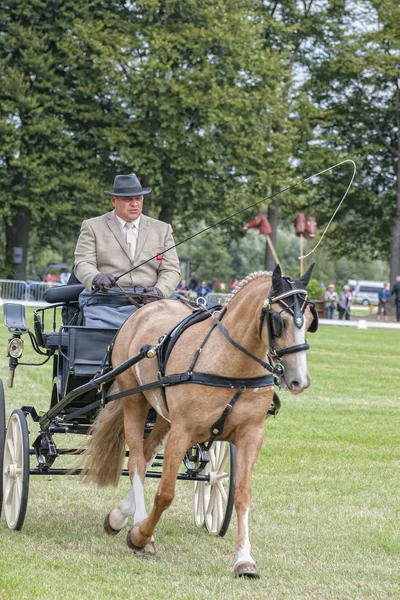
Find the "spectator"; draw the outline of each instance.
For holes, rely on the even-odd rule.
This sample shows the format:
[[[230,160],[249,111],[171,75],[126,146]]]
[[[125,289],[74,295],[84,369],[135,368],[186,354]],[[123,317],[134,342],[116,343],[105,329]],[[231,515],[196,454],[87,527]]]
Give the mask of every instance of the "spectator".
[[[61,268],[60,276],[59,280],[61,285],[67,285],[68,282],[70,277],[70,273],[68,269],[63,268],[62,270]]]
[[[350,320],[350,308],[353,301],[353,297],[350,288],[350,286],[346,284],[343,288],[343,291],[340,293],[338,303],[339,319],[342,320],[344,316],[346,320]]]
[[[207,286],[206,281],[203,280],[200,285],[196,288],[197,297],[204,297],[208,295],[211,291],[209,287]]]
[[[388,283],[384,281],[383,289],[379,290],[379,299],[377,319],[379,322],[383,311],[383,314],[387,323],[388,319],[387,310],[388,303],[391,297],[391,293],[388,287]]]
[[[185,279],[182,279],[178,285],[176,289],[177,292],[187,297],[191,289],[187,284]]]
[[[395,298],[396,308],[396,313],[397,321],[400,322],[400,276],[399,274],[396,278],[396,282],[392,290],[392,293]]]
[[[329,284],[327,289],[323,295],[323,299],[325,303],[326,314],[328,319],[333,319],[334,317],[335,310],[337,306],[339,298],[337,293],[335,291],[335,284]]]
[[[229,292],[231,293],[237,286],[239,282],[236,278],[232,280],[229,287]]]

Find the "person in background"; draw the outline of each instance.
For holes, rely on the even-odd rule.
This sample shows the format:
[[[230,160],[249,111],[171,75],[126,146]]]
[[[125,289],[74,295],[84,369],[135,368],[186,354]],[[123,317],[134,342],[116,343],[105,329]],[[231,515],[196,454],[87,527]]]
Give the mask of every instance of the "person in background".
[[[328,319],[333,319],[334,317],[335,310],[337,306],[339,298],[337,293],[335,291],[335,284],[329,284],[326,290],[323,295],[323,299],[325,303],[326,314]]]
[[[176,289],[177,292],[187,297],[191,289],[187,284],[185,279],[182,279],[178,285]]]
[[[387,323],[388,317],[387,311],[388,303],[391,297],[391,293],[388,287],[388,283],[384,281],[383,289],[379,290],[379,299],[377,319],[379,322],[380,320],[382,312]]]
[[[400,322],[400,276],[399,274],[396,278],[396,282],[393,287],[392,292],[393,295],[395,300],[396,308],[396,314],[397,322]]]
[[[70,277],[70,273],[68,269],[63,268],[62,270],[61,268],[60,276],[59,280],[61,285],[67,285]]]
[[[346,320],[350,320],[350,308],[353,301],[353,297],[350,288],[347,284],[343,286],[343,291],[340,293],[338,303],[339,319],[342,320],[344,316]]]
[[[238,279],[234,278],[231,282],[229,286],[229,292],[231,293],[237,286],[239,282]]]
[[[211,291],[209,287],[207,286],[206,281],[203,280],[200,285],[196,288],[197,297],[204,297],[208,295]]]

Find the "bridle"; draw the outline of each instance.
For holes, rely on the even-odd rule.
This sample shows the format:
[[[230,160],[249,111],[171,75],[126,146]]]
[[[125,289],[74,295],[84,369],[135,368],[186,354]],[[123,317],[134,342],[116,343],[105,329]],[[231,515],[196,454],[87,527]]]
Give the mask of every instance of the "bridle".
[[[268,356],[276,363],[281,364],[280,360],[284,355],[305,351],[309,349],[309,344],[305,343],[295,345],[281,349],[276,350],[274,340],[282,335],[284,328],[284,322],[282,316],[282,312],[287,312],[292,315],[295,327],[299,329],[304,325],[304,313],[308,305],[313,316],[313,320],[308,330],[311,334],[318,330],[318,314],[314,303],[309,301],[306,290],[301,288],[296,287],[296,282],[289,277],[285,276],[281,278],[286,281],[290,288],[285,291],[275,294],[273,286],[263,304],[260,316],[259,334],[261,339],[263,324],[265,323],[267,327],[269,342],[269,347]],[[279,312],[271,310],[272,304],[278,304],[283,309]],[[292,299],[292,303],[288,304],[288,299]]]

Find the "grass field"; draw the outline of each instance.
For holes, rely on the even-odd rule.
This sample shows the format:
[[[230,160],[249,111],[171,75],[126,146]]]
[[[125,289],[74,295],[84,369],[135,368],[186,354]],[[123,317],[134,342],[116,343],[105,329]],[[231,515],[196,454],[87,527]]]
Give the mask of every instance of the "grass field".
[[[124,477],[118,489],[99,489],[84,486],[78,477],[56,478],[31,477],[28,508],[25,524],[20,532],[8,531],[3,518],[0,523],[0,598],[21,600],[142,599],[208,599],[329,600],[400,599],[400,520],[399,516],[400,462],[400,332],[320,326],[318,333],[310,337],[309,366],[313,382],[311,388],[296,398],[287,393],[281,394],[282,408],[278,418],[267,420],[265,440],[254,473],[252,512],[250,516],[250,532],[253,550],[261,578],[254,581],[236,580],[233,575],[235,528],[234,517],[225,539],[212,537],[194,526],[192,511],[192,484],[178,481],[176,500],[161,521],[156,533],[159,557],[152,560],[138,559],[132,555],[125,544],[125,533],[109,538],[102,531],[103,516],[126,494],[128,482]],[[31,404],[44,411],[49,405],[50,366],[40,367],[18,367],[14,390],[6,390],[7,412],[24,404]],[[0,330],[0,375],[7,381],[8,366],[5,352],[8,333],[3,326]],[[149,506],[158,483],[149,479],[146,483]]]

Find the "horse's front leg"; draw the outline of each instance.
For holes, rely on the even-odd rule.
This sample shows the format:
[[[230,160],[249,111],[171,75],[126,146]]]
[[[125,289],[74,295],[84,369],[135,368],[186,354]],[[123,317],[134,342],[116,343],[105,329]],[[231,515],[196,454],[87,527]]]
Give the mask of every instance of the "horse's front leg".
[[[165,447],[163,469],[162,476],[156,493],[153,507],[149,516],[132,528],[128,534],[127,542],[130,547],[136,550],[147,546],[151,540],[156,526],[162,514],[170,505],[174,497],[176,480],[177,474],[181,463],[190,443],[190,439],[186,432],[182,431],[171,431]]]
[[[236,561],[234,565],[234,571],[237,577],[245,577],[258,578],[258,574],[255,562],[251,554],[251,548],[248,527],[248,519],[251,501],[251,487],[252,473],[254,465],[263,441],[263,428],[253,429],[244,431],[242,436],[236,438],[236,461],[234,502],[237,515],[237,530]]]

